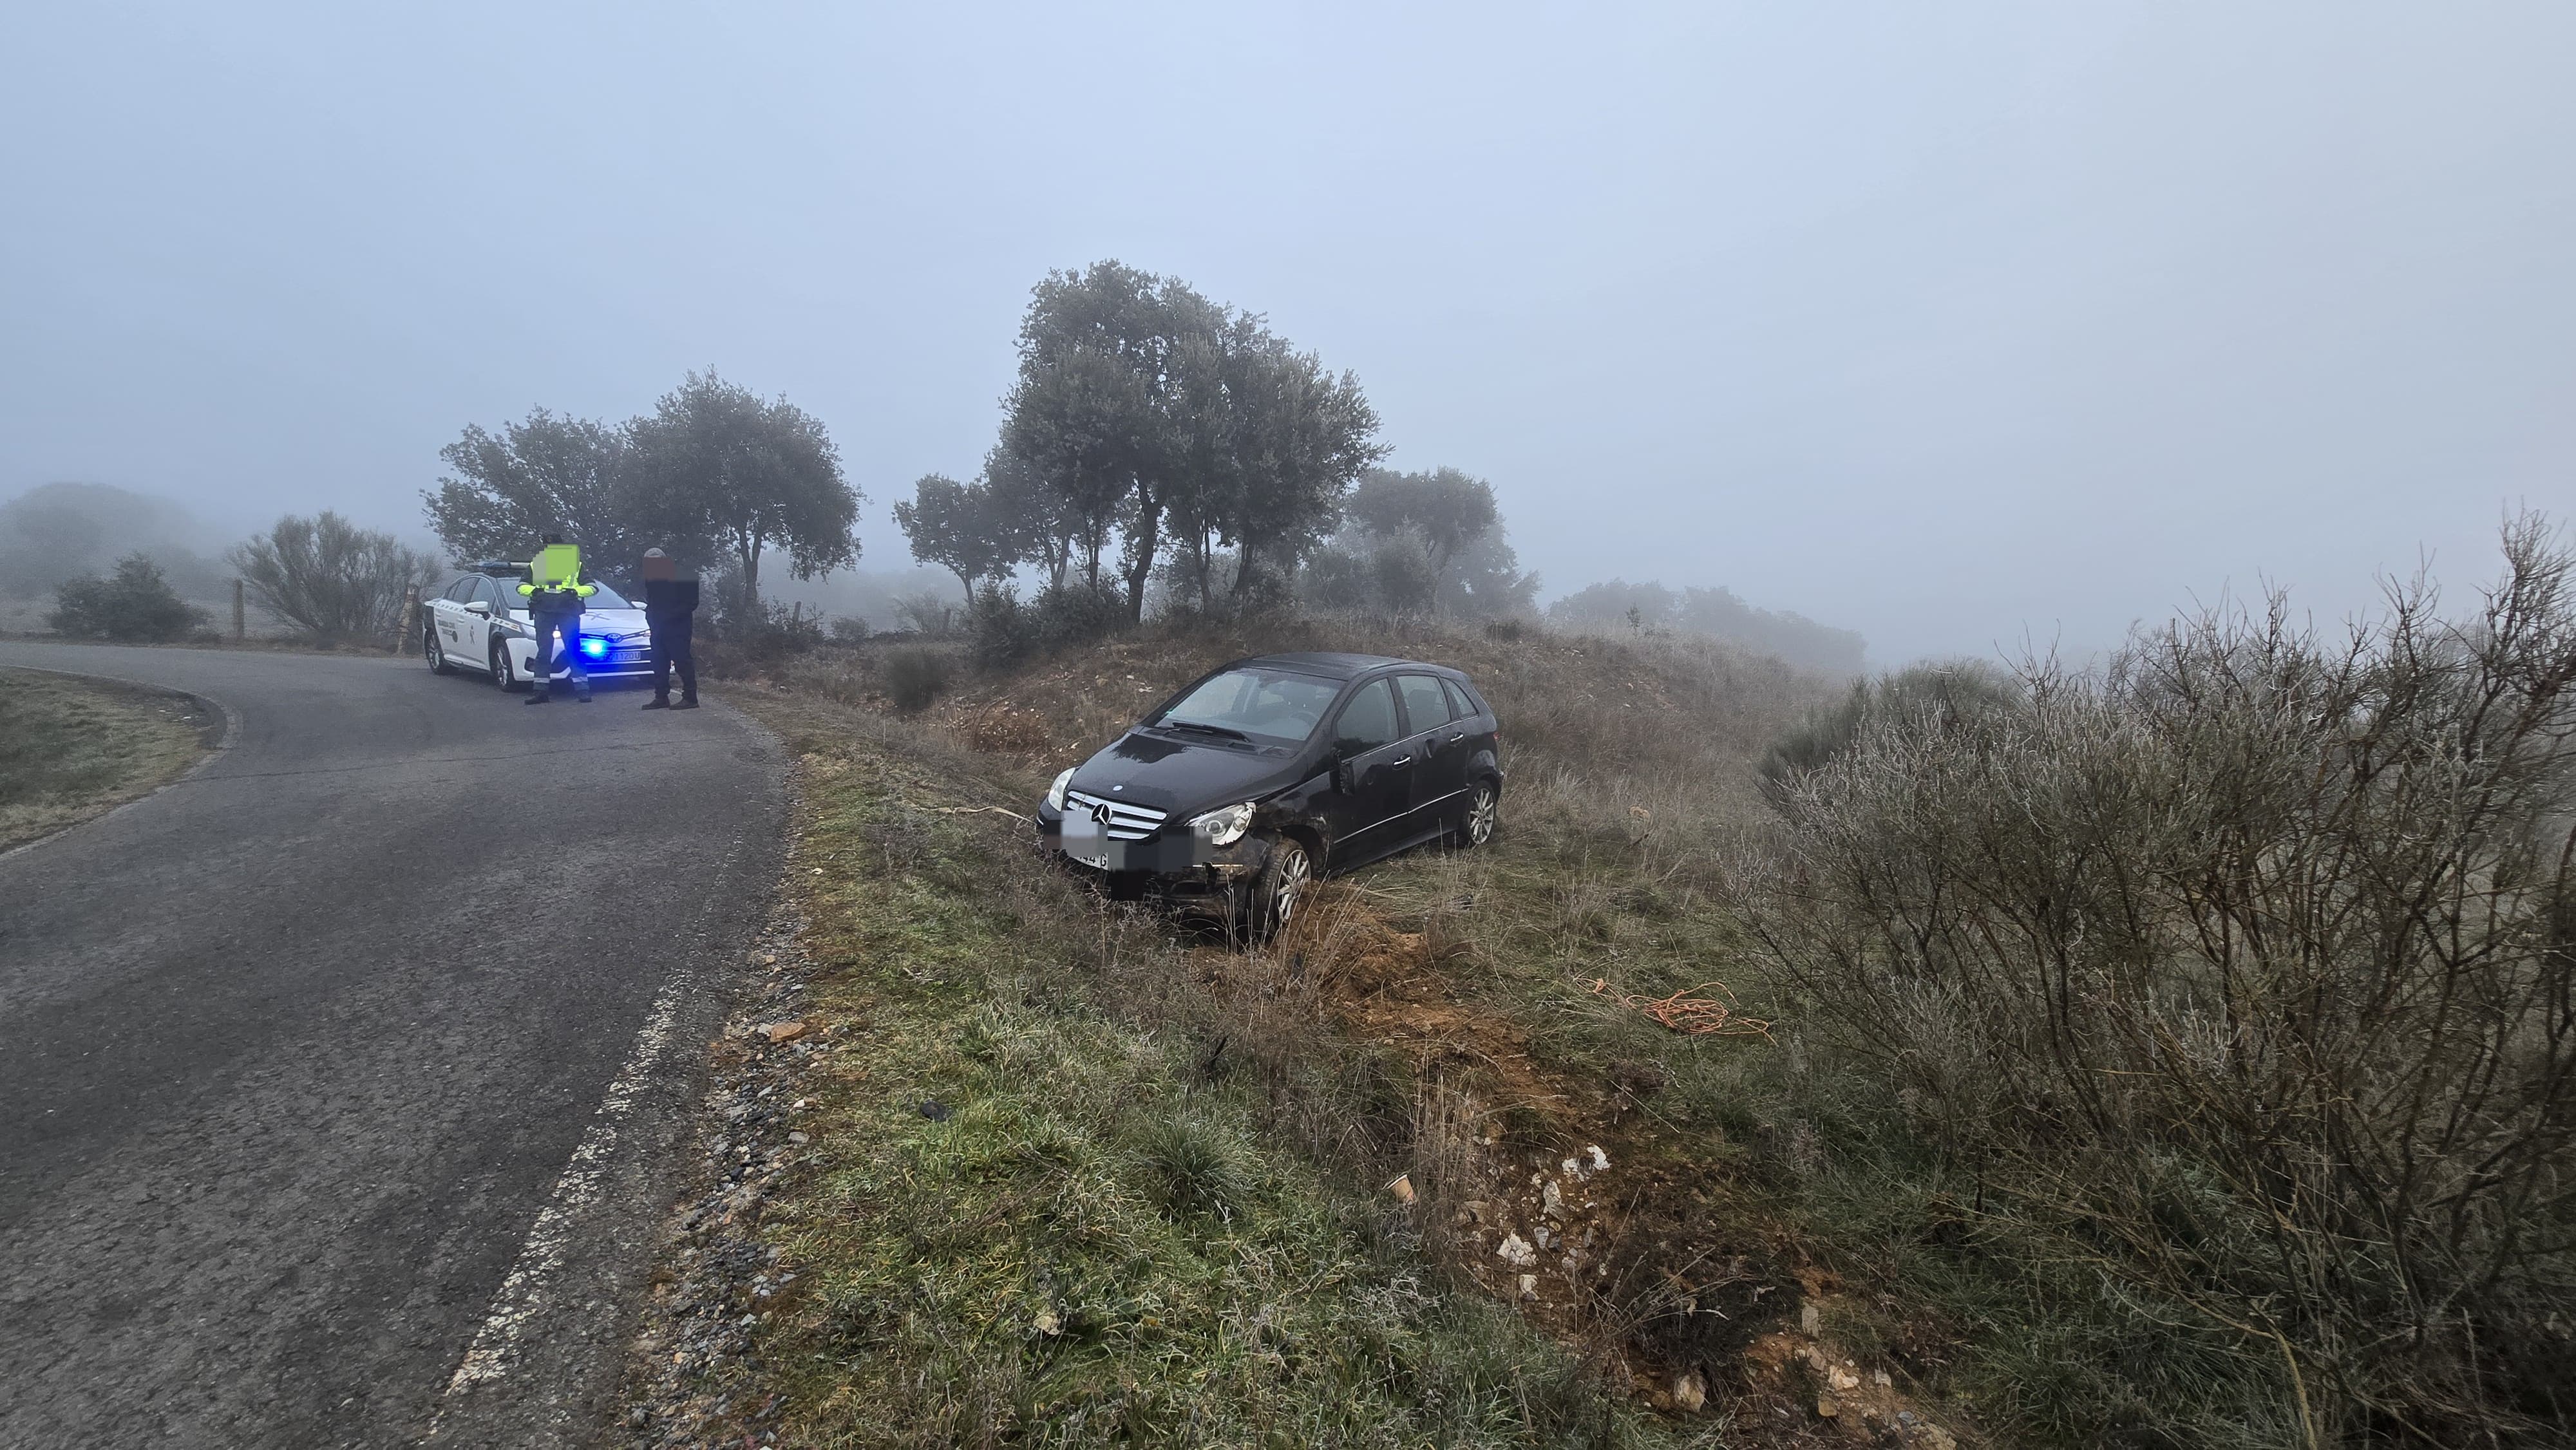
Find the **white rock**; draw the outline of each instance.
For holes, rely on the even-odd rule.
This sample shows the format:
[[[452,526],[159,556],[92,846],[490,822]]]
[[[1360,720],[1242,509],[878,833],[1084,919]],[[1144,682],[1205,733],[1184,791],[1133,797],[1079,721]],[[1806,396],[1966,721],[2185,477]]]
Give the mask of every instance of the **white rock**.
[[[1672,1394],[1675,1405],[1685,1412],[1697,1412],[1707,1403],[1705,1386],[1696,1370],[1679,1374],[1674,1383]]]
[[[1536,1254],[1532,1246],[1517,1233],[1513,1232],[1506,1235],[1497,1250],[1498,1256],[1515,1267],[1525,1267],[1535,1263]]]

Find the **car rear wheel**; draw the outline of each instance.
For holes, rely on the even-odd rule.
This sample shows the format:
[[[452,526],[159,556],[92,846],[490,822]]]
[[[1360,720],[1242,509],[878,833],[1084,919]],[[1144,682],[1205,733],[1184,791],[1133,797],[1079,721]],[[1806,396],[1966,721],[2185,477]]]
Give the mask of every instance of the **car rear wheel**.
[[[1273,841],[1250,903],[1248,933],[1252,944],[1266,942],[1286,929],[1302,907],[1313,881],[1313,862],[1304,845],[1294,837],[1281,837]]]
[[[433,625],[423,631],[424,653],[427,664],[433,673],[441,675],[452,674],[454,667],[445,656],[436,629]]]
[[[503,641],[497,638],[492,641],[490,648],[490,669],[495,684],[506,692],[517,690],[520,686],[512,667],[509,654]]]
[[[1459,828],[1452,835],[1453,844],[1463,849],[1482,847],[1491,841],[1499,827],[1499,791],[1492,780],[1479,780],[1474,784],[1466,812]]]

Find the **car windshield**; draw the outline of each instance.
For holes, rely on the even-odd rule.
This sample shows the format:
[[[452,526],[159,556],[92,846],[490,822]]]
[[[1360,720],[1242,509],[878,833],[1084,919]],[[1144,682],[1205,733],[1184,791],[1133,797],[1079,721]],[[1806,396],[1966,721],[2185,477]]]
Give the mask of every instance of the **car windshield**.
[[[1277,669],[1252,667],[1230,670],[1205,681],[1148,722],[1166,729],[1245,739],[1258,743],[1301,743],[1309,737],[1341,688],[1337,681]]]

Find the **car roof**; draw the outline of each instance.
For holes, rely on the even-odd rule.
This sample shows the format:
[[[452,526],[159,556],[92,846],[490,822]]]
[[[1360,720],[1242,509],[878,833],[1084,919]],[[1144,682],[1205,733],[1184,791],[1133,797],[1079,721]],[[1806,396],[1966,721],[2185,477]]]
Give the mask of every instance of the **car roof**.
[[[1266,666],[1342,680],[1350,680],[1380,669],[1398,667],[1422,670],[1462,680],[1466,678],[1463,673],[1450,667],[1414,660],[1374,655],[1342,652],[1291,652],[1240,659],[1225,668]]]

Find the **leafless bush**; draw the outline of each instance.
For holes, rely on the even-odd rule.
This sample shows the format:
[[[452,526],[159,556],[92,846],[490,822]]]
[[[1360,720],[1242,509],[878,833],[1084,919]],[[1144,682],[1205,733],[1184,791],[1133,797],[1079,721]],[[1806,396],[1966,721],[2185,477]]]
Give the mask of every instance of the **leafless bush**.
[[[436,560],[403,546],[389,534],[361,529],[327,509],[315,518],[283,516],[269,534],[254,536],[229,554],[255,603],[311,633],[318,641],[383,643],[397,630],[407,592],[437,578]]]
[[[1960,713],[1926,702],[1871,713],[1847,751],[1784,787],[1782,849],[1744,859],[1746,922],[1851,1060],[1875,1064],[1914,1129],[1976,1172],[1993,1207],[2045,1227],[2139,1315],[2173,1314],[2172,1328],[2227,1335],[2281,1368],[2311,1444],[2565,1444],[2576,1415],[2576,891],[2576,559],[2536,518],[2506,531],[2507,576],[2467,623],[2444,623],[2427,584],[2392,589],[2385,619],[2330,639],[2296,623],[2277,596],[2262,616],[2220,610],[2138,637],[2098,675],[2031,661],[2021,708]]]

